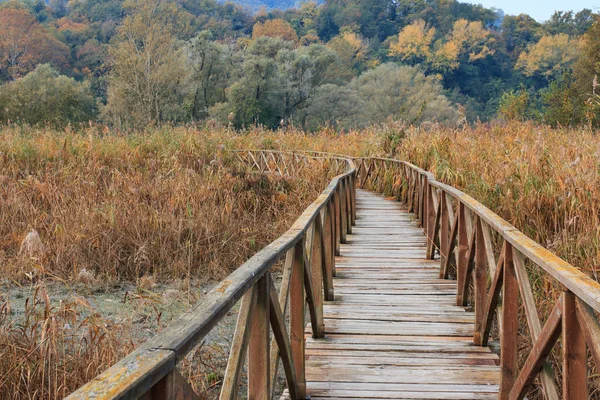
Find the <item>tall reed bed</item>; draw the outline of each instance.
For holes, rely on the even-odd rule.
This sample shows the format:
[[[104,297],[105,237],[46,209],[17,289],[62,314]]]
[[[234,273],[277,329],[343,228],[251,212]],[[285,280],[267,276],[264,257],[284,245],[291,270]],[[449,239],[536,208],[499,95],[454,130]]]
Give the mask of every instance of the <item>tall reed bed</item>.
[[[357,133],[340,136],[331,131],[315,136],[296,131],[273,132],[257,129],[240,133],[230,131],[164,127],[150,132],[121,135],[93,126],[76,132],[4,127],[0,132],[0,277],[0,399],[59,399],[92,378],[135,348],[144,335],[138,335],[141,325],[104,316],[81,296],[57,302],[47,282],[83,283],[92,289],[108,282],[117,285],[127,282],[150,287],[153,282],[189,281],[204,281],[221,279],[261,248],[286,230],[305,208],[323,190],[331,176],[318,162],[290,176],[255,172],[239,161],[230,149],[267,148],[287,150],[362,151],[364,140],[374,147],[378,140]],[[211,373],[211,365],[220,365],[223,359],[207,346],[194,363],[186,364],[186,373],[195,379],[194,385],[209,397],[218,383],[218,374]],[[15,311],[16,300],[7,295],[15,292],[14,285],[22,285],[22,296],[28,297],[23,310]],[[145,329],[150,334],[161,328],[154,319]]]

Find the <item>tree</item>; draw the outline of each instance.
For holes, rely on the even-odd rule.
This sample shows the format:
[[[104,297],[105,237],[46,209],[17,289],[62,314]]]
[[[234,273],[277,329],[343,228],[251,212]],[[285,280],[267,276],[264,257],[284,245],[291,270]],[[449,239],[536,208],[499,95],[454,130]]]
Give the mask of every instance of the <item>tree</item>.
[[[89,84],[76,82],[73,78],[69,78],[61,75],[48,64],[39,64],[36,69],[25,76],[3,85],[0,91],[0,120],[4,122],[11,121],[18,121],[30,124],[38,124],[47,123],[57,126],[62,126],[70,123],[85,122],[94,118],[96,113],[96,104],[91,92]]]
[[[180,53],[175,38],[173,25],[162,11],[160,0],[131,0],[126,4],[130,13],[119,28],[109,50],[111,70],[108,79],[107,105],[104,109],[104,117],[118,124],[141,126],[158,123],[162,121],[182,119],[184,115],[181,105],[183,94],[182,82],[184,77]]]
[[[284,49],[292,50],[292,42],[266,36],[261,36],[251,42],[245,51],[242,69],[241,78],[231,85],[227,90],[228,103],[226,107],[234,114],[234,126],[240,127],[252,124],[260,124],[270,127],[277,127],[282,117],[280,91],[281,85],[276,57],[279,52]]]
[[[332,66],[331,75],[344,82],[350,81],[357,73],[363,71],[366,67],[369,55],[369,50],[367,42],[357,34],[349,31],[345,31],[328,42],[327,46],[336,53],[338,59],[335,66]]]
[[[408,25],[399,33],[397,41],[390,44],[390,48],[389,55],[397,57],[402,61],[416,63],[428,60],[431,56],[431,46],[436,32],[435,28],[426,28],[425,20],[415,20],[412,24]]]
[[[594,22],[583,38],[582,51],[581,55],[573,67],[574,86],[578,101],[585,106],[583,107],[585,115],[581,119],[587,119],[591,125],[600,126],[600,108],[597,104],[598,96],[600,92],[598,88],[598,76],[600,76],[600,15],[596,14],[594,17]]]
[[[581,52],[582,41],[577,38],[571,38],[566,34],[561,33],[553,36],[544,36],[535,44],[528,46],[527,51],[522,52],[519,57],[515,67],[523,72],[527,76],[541,75],[547,78],[558,77],[577,60]]]
[[[356,90],[349,87],[332,84],[324,84],[316,89],[315,94],[309,101],[307,107],[301,112],[303,113],[304,127],[310,130],[317,130],[323,127],[343,128],[346,129],[359,126],[361,122],[360,112],[364,105]]]
[[[508,120],[524,120],[530,117],[531,96],[527,90],[523,87],[522,87],[517,90],[513,90],[509,92],[505,92],[501,97],[499,110],[498,112],[500,116]]]
[[[418,67],[408,66],[399,66],[393,63],[386,63],[364,73],[352,81],[351,86],[356,90],[364,104],[361,115],[365,123],[380,123],[389,120],[404,120],[410,123],[419,123],[425,121],[434,121],[450,123],[455,123],[458,119],[458,114],[444,95],[442,86],[438,78],[431,76],[426,76]]]
[[[264,23],[258,22],[253,26],[252,35],[253,39],[255,39],[262,36],[266,36],[274,38],[278,38],[289,41],[296,42],[298,41],[298,37],[295,31],[291,25],[286,21],[279,19],[275,19],[271,20],[267,20]]]
[[[69,48],[53,36],[23,7],[16,3],[7,3],[7,5],[0,8],[0,79],[3,75],[7,79],[15,79],[33,70],[38,63],[50,63],[59,68],[65,68],[68,64],[67,58],[69,54]]]
[[[225,90],[229,84],[234,71],[238,69],[238,63],[241,61],[234,57],[233,50],[226,45],[212,41],[212,34],[208,31],[202,31],[193,39],[192,39],[187,47],[187,57],[191,72],[190,77],[190,84],[194,86],[193,97],[190,112],[193,119],[202,119],[208,116],[210,107],[217,103],[226,101],[226,95]]]
[[[281,82],[281,101],[283,102],[282,119],[285,125],[289,124],[290,119],[297,109],[305,105],[306,101],[313,96],[317,88],[326,82],[328,78],[328,68],[336,61],[336,55],[329,49],[322,45],[314,44],[309,46],[304,47],[294,50],[282,50],[277,54],[278,72]]]

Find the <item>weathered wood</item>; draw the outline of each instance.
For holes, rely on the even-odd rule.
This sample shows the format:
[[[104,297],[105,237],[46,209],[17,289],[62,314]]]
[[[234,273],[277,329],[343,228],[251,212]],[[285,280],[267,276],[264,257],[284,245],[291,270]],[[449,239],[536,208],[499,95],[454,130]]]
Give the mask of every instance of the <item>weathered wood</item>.
[[[561,334],[561,323],[564,297],[561,295],[541,331],[538,339],[534,344],[530,353],[510,392],[509,397],[510,400],[520,400],[524,398],[527,390],[535,378],[538,372],[542,369],[543,363]],[[509,268],[505,264],[505,270]]]
[[[199,400],[200,398],[194,391],[186,380],[175,367],[170,373],[159,381],[151,390],[140,397],[140,400],[160,400],[164,399],[181,400]]]
[[[293,399],[300,398],[298,394],[298,385],[292,352],[285,325],[285,319],[283,314],[279,305],[278,296],[271,279],[270,281],[270,320],[274,337],[280,350],[280,354],[286,376],[289,391]]]
[[[487,270],[486,266],[487,262],[485,254],[485,247],[482,222],[481,219],[477,218],[477,226],[475,234],[475,265],[473,273],[474,289],[475,315],[474,344],[478,345],[482,345],[482,339],[481,334],[483,330],[486,309],[487,289]]]
[[[496,268],[492,283],[487,300],[483,322],[480,333],[480,345],[487,346],[494,313],[496,311],[503,282],[504,274],[503,268],[505,263],[512,263],[512,246],[504,244],[502,251],[503,253],[503,263]],[[499,310],[499,315],[501,315],[501,310]]]
[[[518,251],[513,248],[513,264],[514,266],[520,293],[532,341],[535,342],[539,337],[542,327],[538,316],[532,289],[529,280],[523,257]],[[541,372],[541,379],[544,392],[548,400],[559,400],[558,390],[554,381],[552,368],[548,362],[545,362]]]
[[[283,314],[284,318],[287,314],[289,296],[290,292],[292,270],[294,262],[294,247],[287,252],[283,271],[282,273],[279,297],[279,307]],[[279,365],[280,351],[277,345],[276,338],[272,338],[270,354],[271,354],[270,371],[271,381],[271,398],[274,398],[276,386],[275,383],[277,379]]]
[[[563,369],[562,373],[563,381],[563,394],[562,398],[565,400],[579,400],[588,398],[587,383],[587,350],[585,336],[577,318],[576,307],[576,297],[571,291],[564,291],[563,296],[562,325],[562,361]]]
[[[600,365],[600,325],[592,308],[579,299],[577,299],[576,304],[578,321],[584,333],[587,344],[592,354],[594,361],[597,366]]]
[[[254,287],[243,296],[238,316],[237,323],[233,338],[226,369],[221,390],[220,399],[227,399],[232,400],[237,399],[238,388],[241,374],[246,357],[247,346],[249,341],[252,317],[252,313],[255,307],[257,299],[257,291]]]
[[[270,274],[266,273],[255,285],[255,290],[257,291],[256,304],[251,315],[250,326],[250,335],[248,343],[248,399],[253,400],[263,400],[268,398],[270,394],[270,331],[269,327],[270,309]]]
[[[305,341],[304,337],[305,319],[305,274],[304,268],[305,256],[305,247],[302,241],[296,244],[294,251],[294,261],[292,269],[290,292],[290,344],[292,357],[295,361],[294,365],[299,397],[304,398],[306,394],[305,363]]]
[[[511,392],[518,376],[518,332],[519,324],[518,320],[519,298],[518,300],[519,290],[513,257],[508,257],[508,251],[505,255],[503,271],[503,286],[502,297],[503,301],[502,322],[504,333],[502,340],[500,344],[501,349],[500,366],[502,373],[501,378],[499,400],[508,400],[511,396]],[[509,249],[511,244],[505,243],[505,249]]]

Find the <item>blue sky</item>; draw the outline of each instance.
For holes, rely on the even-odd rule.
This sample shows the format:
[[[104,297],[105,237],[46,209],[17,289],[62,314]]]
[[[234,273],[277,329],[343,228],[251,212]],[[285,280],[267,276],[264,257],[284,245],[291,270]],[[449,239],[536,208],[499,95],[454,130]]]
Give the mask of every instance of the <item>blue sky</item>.
[[[596,12],[600,11],[600,2],[597,0],[548,0],[544,1],[536,0],[533,1],[529,0],[461,0],[470,3],[477,4],[481,4],[489,8],[493,7],[501,9],[507,14],[516,15],[523,13],[528,14],[540,22],[546,20],[552,15],[555,10],[569,11],[570,10],[579,11],[584,8],[589,8]]]

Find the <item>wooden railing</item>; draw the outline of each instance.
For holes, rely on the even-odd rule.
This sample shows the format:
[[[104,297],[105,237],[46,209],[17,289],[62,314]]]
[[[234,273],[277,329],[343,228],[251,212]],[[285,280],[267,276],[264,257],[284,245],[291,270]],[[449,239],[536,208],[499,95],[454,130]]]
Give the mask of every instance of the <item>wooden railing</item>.
[[[144,345],[69,396],[68,399],[191,399],[199,398],[177,368],[177,363],[198,345],[232,307],[241,299],[238,319],[220,395],[220,399],[236,399],[242,370],[248,354],[248,399],[269,399],[273,396],[279,361],[281,360],[290,394],[295,399],[306,398],[305,366],[305,311],[308,307],[313,338],[324,337],[323,300],[332,300],[334,295],[332,282],[335,274],[335,258],[355,219],[355,166],[351,159],[343,157],[320,157],[316,155],[285,153],[266,151],[244,151],[234,153],[242,160],[262,172],[286,174],[292,169],[309,168],[317,163],[328,165],[335,176],[323,192],[304,212],[288,231],[260,251],[215,287],[190,311],[184,314]],[[280,259],[284,261],[280,292],[276,290],[270,271]],[[286,321],[289,309],[289,332]]]
[[[432,174],[407,162],[381,158],[356,159],[358,185],[392,196],[406,204],[410,211],[414,212],[427,237],[427,257],[433,259],[439,252],[440,260],[440,278],[448,278],[451,273],[456,277],[458,285],[456,300],[457,305],[474,307],[475,319],[473,341],[475,345],[486,346],[490,338],[491,327],[495,326],[499,337],[501,374],[500,399],[523,399],[538,375],[545,399],[587,399],[590,380],[597,379],[597,374],[587,374],[591,363],[600,369],[600,328],[596,314],[600,309],[600,284],[526,236],[493,212],[463,192],[437,181]],[[540,268],[540,274],[558,286],[559,295],[543,324],[538,313],[540,302],[535,299],[531,271]],[[531,342],[529,347],[519,341],[519,310],[523,310]],[[560,356],[555,371],[547,358],[560,337]],[[557,375],[560,379],[561,395],[554,380]],[[588,349],[593,359],[588,361]],[[599,398],[600,394],[596,392],[593,398]],[[554,299],[542,299],[547,302]]]
[[[205,337],[238,300],[242,299],[238,320],[221,393],[221,399],[235,399],[246,354],[252,361],[248,363],[248,398],[267,399],[274,395],[274,382],[281,359],[291,397],[297,399],[305,399],[304,351],[305,307],[308,306],[313,338],[323,337],[323,301],[334,298],[332,278],[335,274],[335,257],[355,221],[355,186],[364,187],[396,198],[414,212],[427,237],[427,258],[434,259],[440,254],[440,278],[456,277],[458,284],[456,299],[458,305],[474,308],[475,318],[473,341],[475,345],[486,346],[493,332],[499,339],[501,371],[500,399],[522,399],[538,375],[545,399],[588,399],[588,384],[594,377],[589,370],[588,350],[595,366],[600,368],[600,327],[596,314],[600,309],[600,284],[526,236],[490,210],[463,192],[437,181],[432,174],[407,162],[381,158],[350,158],[318,152],[290,153],[259,150],[236,152],[237,157],[261,172],[287,175],[290,171],[310,168],[313,162],[328,164],[337,175],[318,198],[305,211],[290,230],[259,252],[218,285],[196,306],[147,343],[73,394],[69,399],[96,398],[197,398],[175,365]],[[540,318],[532,284],[536,283],[530,272],[537,268],[559,287],[560,293],[552,308]],[[280,260],[285,260],[280,291],[275,290],[270,270]],[[546,359],[560,337],[559,372]],[[520,325],[526,325],[531,342],[528,347],[519,342]],[[527,324],[519,324],[520,309]],[[560,385],[556,384],[555,376],[560,376]],[[289,313],[289,331],[285,322]],[[270,344],[270,329],[274,334]]]

